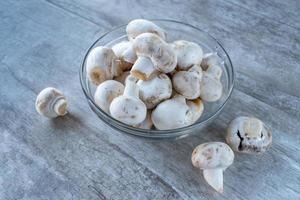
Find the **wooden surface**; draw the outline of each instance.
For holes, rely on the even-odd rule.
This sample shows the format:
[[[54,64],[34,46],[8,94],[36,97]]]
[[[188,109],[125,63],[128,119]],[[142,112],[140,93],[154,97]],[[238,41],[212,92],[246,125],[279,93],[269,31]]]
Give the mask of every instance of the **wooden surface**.
[[[300,199],[300,58],[300,4],[298,0],[264,0],[186,1],[172,0],[160,2],[160,0],[150,1],[47,0],[2,0],[0,4],[0,135],[0,199],[135,199],[281,199]],[[236,87],[231,99],[224,111],[210,126],[203,130],[198,130],[199,134],[178,141],[153,141],[127,135],[115,131],[101,122],[88,106],[80,86],[78,75],[79,66],[85,52],[92,42],[104,32],[115,26],[125,23],[134,18],[167,18],[187,22],[209,32],[223,43],[232,59],[236,73]],[[226,126],[230,120],[239,115],[253,115],[263,119],[273,130],[273,147],[262,156],[252,156],[236,154],[234,164],[227,169],[224,175],[225,183],[223,195],[216,193],[204,181],[201,172],[193,168],[190,161],[191,152],[196,145],[209,141],[224,141],[224,134]],[[65,92],[69,102],[70,114],[63,118],[51,120],[39,117],[34,108],[34,101],[39,91],[48,86],[56,87]]]

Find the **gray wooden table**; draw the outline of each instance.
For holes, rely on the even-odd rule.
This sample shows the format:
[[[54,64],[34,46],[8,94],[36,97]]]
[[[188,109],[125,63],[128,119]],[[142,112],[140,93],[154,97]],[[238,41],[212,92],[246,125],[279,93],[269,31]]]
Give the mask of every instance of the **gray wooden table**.
[[[0,186],[0,199],[135,199],[300,199],[300,58],[300,4],[298,0],[268,0],[182,1],[176,0],[162,1],[111,1],[89,0],[2,0],[0,4]],[[178,141],[153,141],[126,135],[110,128],[97,118],[87,104],[79,83],[78,72],[80,63],[88,47],[99,35],[115,26],[125,23],[134,18],[167,18],[187,22],[209,32],[222,42],[232,58],[236,73],[236,87],[231,99],[224,111],[210,126],[203,130],[198,130],[199,134]],[[225,183],[223,195],[216,193],[205,182],[200,171],[192,167],[190,160],[191,152],[196,145],[209,141],[224,141],[225,128],[229,121],[239,115],[254,115],[264,120],[273,130],[273,147],[261,156],[236,155],[234,164],[227,169],[224,176]],[[39,117],[34,108],[34,101],[39,91],[48,86],[56,87],[65,92],[69,102],[69,114],[63,118],[51,120]]]

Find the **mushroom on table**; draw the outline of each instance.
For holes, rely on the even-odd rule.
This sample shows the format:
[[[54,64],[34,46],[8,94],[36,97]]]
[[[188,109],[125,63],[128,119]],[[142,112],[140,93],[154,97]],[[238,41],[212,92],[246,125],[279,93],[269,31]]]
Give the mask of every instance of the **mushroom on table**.
[[[221,193],[223,192],[223,171],[233,163],[234,158],[234,154],[230,147],[226,144],[221,142],[207,142],[209,143],[204,143],[197,146],[192,153],[192,157],[191,158],[193,166],[203,170],[203,174],[206,181],[211,186],[217,191]]]
[[[48,88],[43,89],[38,95],[36,99],[35,106],[38,113],[43,116],[50,118],[54,118],[60,116],[64,116],[67,112],[67,102],[65,97],[62,92],[57,89],[52,87],[48,87]]]
[[[264,152],[271,146],[272,140],[272,135],[270,131],[261,120],[253,117],[249,117],[241,116],[243,117],[238,117],[233,120],[229,125],[227,131],[227,135],[226,139],[228,143],[234,151],[244,153],[255,154],[259,154]]]

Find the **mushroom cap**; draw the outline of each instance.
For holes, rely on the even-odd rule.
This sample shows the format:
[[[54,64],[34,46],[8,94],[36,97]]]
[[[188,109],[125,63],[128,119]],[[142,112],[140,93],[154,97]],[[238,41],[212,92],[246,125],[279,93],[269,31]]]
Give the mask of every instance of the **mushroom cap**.
[[[183,96],[188,99],[195,99],[199,97],[200,96],[201,88],[202,70],[200,66],[196,65],[195,65],[187,71],[179,71],[173,75],[172,80],[173,86],[176,91]]]
[[[36,109],[39,114],[46,117],[51,118],[52,118],[65,115],[67,112],[67,102],[62,92],[57,89],[52,87],[48,87],[48,88],[43,89],[38,95],[36,99],[35,106]]]
[[[154,125],[157,129],[162,130],[172,129],[179,128],[189,125],[190,125],[190,115],[188,114],[189,108],[186,104],[186,101],[184,97],[180,95],[176,95],[171,99],[169,99],[164,101],[157,105],[157,107],[152,111],[152,115],[151,117]]]
[[[113,99],[123,94],[124,90],[124,85],[121,83],[117,81],[113,80],[107,80],[98,85],[94,97],[95,102],[104,112],[109,113],[109,107]]]
[[[152,33],[143,33],[136,37],[134,41],[133,42],[133,47],[138,56],[142,56],[149,57],[151,60],[155,68],[160,71],[166,73],[168,73],[174,70],[176,66],[177,62],[177,57],[174,51],[169,44],[168,44],[158,36]]]
[[[226,140],[233,150],[242,153],[257,154],[265,152],[270,146],[272,142],[272,134],[262,121],[256,118],[252,117],[248,117],[242,116],[243,117],[238,117],[233,120],[229,125],[227,129],[227,135]]]
[[[152,33],[157,35],[163,39],[165,40],[166,38],[166,34],[164,30],[152,22],[144,19],[136,19],[129,22],[126,28],[127,35],[130,41],[134,39],[139,35],[143,33]]]
[[[204,143],[197,146],[194,150],[191,158],[193,166],[204,170],[207,169],[222,169],[224,170],[233,163],[234,158],[234,154],[230,147],[226,144],[221,142],[207,142],[209,143]]]
[[[218,100],[221,98],[223,89],[221,82],[213,77],[209,74],[205,72],[203,72],[203,76],[201,82],[201,91],[200,96],[202,100],[209,102],[213,102]]]
[[[119,96],[114,99],[111,103],[110,108],[110,112],[111,116],[120,121],[126,124],[131,125],[136,125],[144,121],[146,117],[146,114],[147,110],[145,104],[139,99],[131,96],[127,96],[123,95],[124,96]]]
[[[204,106],[203,101],[199,98],[196,99],[187,101],[187,104],[189,108],[190,122],[190,124],[192,124],[196,122],[201,116],[204,110]]]
[[[154,108],[157,104],[166,99],[170,98],[172,93],[172,86],[170,78],[166,75],[164,74],[160,74],[156,76],[155,76],[149,80],[145,81],[141,80],[138,81],[137,84],[139,88],[139,94],[140,98],[146,105],[148,109],[150,109]]]
[[[210,66],[215,65],[219,65],[220,63],[220,59],[217,54],[217,52],[213,52],[211,53],[207,53],[203,55],[203,57],[202,61],[200,65],[205,72]]]
[[[203,54],[202,48],[197,44],[196,43],[183,40],[178,40],[174,42],[173,41],[172,45],[177,57],[177,67],[181,70],[188,70],[191,66],[196,64],[200,64],[202,60]]]
[[[91,50],[87,57],[86,64],[86,69],[87,75],[89,79],[93,84],[98,85],[104,81],[110,79],[112,79],[115,74],[116,76],[121,74],[121,69],[119,69],[116,62],[117,58],[112,49],[103,46],[99,46]]]

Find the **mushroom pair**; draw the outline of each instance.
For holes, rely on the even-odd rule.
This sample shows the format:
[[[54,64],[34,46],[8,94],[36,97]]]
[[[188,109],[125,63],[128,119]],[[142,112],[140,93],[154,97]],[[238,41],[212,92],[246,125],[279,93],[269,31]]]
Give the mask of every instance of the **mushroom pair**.
[[[109,114],[116,119],[120,121],[129,125],[137,125],[145,120],[146,116],[147,109],[145,105],[139,98],[139,90],[134,77],[128,77],[125,82],[126,82],[125,88],[122,83],[114,80],[109,80],[105,81],[98,86],[94,95],[95,103],[105,112]]]
[[[173,98],[166,100],[161,103],[153,110],[152,115],[152,119],[154,126],[158,129],[163,130],[179,128],[190,125],[196,122],[203,112],[204,107],[202,101],[199,99],[192,101],[186,101],[186,99],[181,95],[176,94]]]
[[[202,144],[197,146],[194,150],[192,154],[192,162],[193,166],[202,169],[203,171],[204,178],[210,186],[211,185],[217,192],[223,192],[223,171],[229,166],[233,163],[234,157],[233,150],[240,153],[253,154],[259,154],[265,152],[270,146],[272,142],[272,134],[261,120],[253,117],[238,117],[229,124],[227,129],[227,133],[226,140],[229,145],[221,142],[211,142]]]

